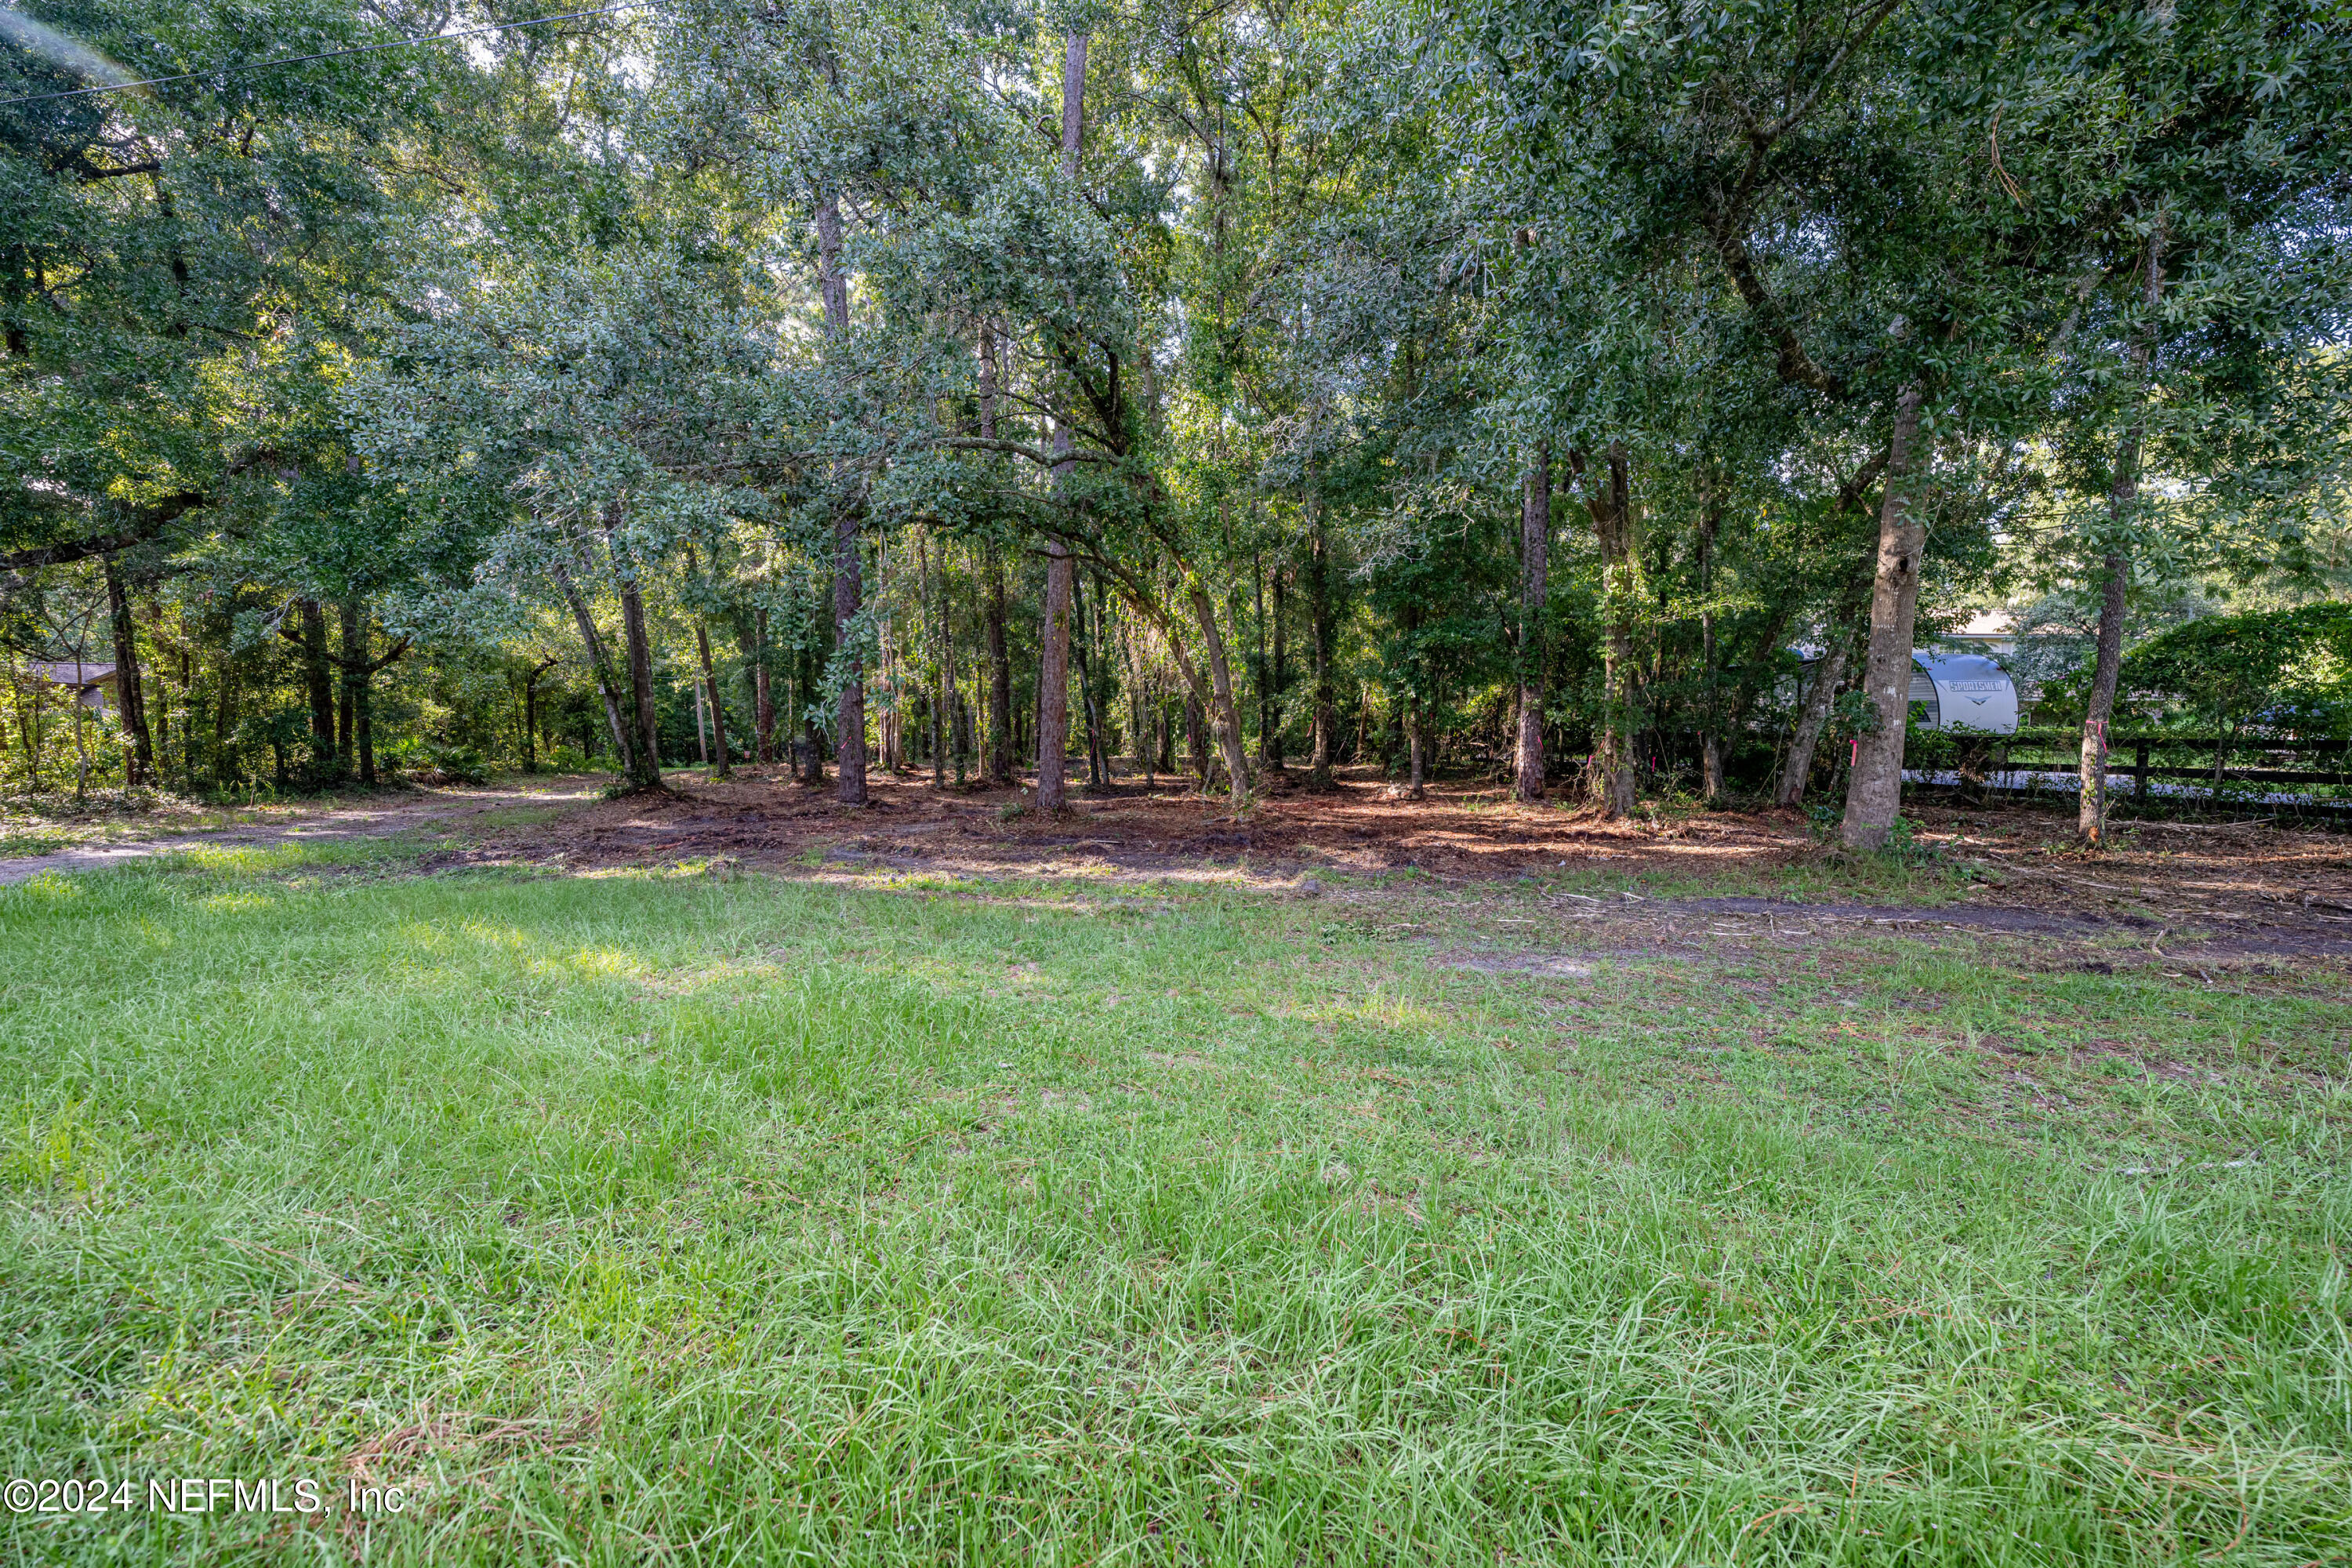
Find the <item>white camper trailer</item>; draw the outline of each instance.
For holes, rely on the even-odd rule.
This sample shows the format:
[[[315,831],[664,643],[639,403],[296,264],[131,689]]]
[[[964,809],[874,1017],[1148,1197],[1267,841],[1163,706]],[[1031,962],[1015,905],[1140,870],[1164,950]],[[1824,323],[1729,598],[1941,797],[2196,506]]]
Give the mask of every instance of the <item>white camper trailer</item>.
[[[2011,735],[2019,728],[2020,708],[2017,688],[2008,673],[1991,659],[1980,655],[1915,650],[1909,701],[1925,706],[1924,728]]]
[[[1924,709],[1924,718],[1912,728],[2013,735],[2019,728],[2021,708],[2018,689],[2009,674],[1995,660],[1979,654],[1914,649],[1914,670],[1907,700]],[[1801,647],[1796,650],[1805,662],[1805,669],[1793,697],[1800,697],[1811,681],[1820,655],[1816,649]]]

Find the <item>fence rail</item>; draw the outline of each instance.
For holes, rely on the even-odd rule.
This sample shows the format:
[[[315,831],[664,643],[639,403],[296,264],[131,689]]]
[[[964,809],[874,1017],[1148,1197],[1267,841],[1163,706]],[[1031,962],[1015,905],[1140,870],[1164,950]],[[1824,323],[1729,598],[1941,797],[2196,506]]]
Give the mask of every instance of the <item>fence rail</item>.
[[[2261,805],[2293,814],[2333,817],[2352,816],[2352,742],[2249,735],[2146,734],[2112,736],[2106,747],[2110,800],[2151,803],[2157,799],[2184,806]],[[1927,731],[1937,737],[1912,765],[1927,775],[1921,782],[1951,782],[2012,794],[2069,794],[2080,765],[2080,730],[2028,730],[2007,736],[1969,736]],[[2179,787],[2193,781],[2208,786],[2200,791]],[[2293,794],[2281,794],[2277,786],[2303,786]],[[2152,791],[2153,781],[2174,781]],[[2204,752],[2193,766],[2182,763]]]

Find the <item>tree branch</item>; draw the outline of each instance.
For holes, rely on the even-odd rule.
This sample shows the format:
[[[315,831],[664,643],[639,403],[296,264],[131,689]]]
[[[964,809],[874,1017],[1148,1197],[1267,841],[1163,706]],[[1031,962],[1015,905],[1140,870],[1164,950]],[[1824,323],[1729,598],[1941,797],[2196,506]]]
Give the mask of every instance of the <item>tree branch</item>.
[[[1106,463],[1118,461],[1117,456],[1108,452],[1077,451],[1063,454],[1055,454],[1034,446],[1003,438],[971,437],[934,437],[929,444],[940,448],[998,451],[1021,456],[1047,469],[1063,461]]]
[[[1850,479],[1841,485],[1836,500],[1837,509],[1842,511],[1862,510],[1864,502],[1864,494],[1885,470],[1888,455],[1883,450],[1867,460]]]
[[[82,184],[92,184],[108,178],[159,173],[163,165],[159,160],[121,166],[103,166],[89,163],[87,159],[73,171]]]
[[[0,570],[20,572],[68,563],[92,557],[110,554],[153,538],[172,521],[187,511],[205,506],[208,498],[197,492],[180,492],[134,512],[134,522],[112,532],[0,554]]]
[[[1769,126],[1751,132],[1751,136],[1760,135],[1766,142],[1774,142],[1801,122],[1811,112],[1822,93],[1834,79],[1849,58],[1866,42],[1903,1],[1883,0],[1865,17],[1854,36],[1843,44],[1827,67],[1815,76],[1812,88],[1796,106]]]
[[[1740,221],[1736,215],[1726,215],[1720,223],[1711,226],[1718,253],[1739,295],[1772,341],[1777,351],[1777,374],[1782,382],[1811,387],[1834,398],[1843,394],[1843,382],[1815,363],[1804,349],[1786,314],[1764,283],[1736,226]]]

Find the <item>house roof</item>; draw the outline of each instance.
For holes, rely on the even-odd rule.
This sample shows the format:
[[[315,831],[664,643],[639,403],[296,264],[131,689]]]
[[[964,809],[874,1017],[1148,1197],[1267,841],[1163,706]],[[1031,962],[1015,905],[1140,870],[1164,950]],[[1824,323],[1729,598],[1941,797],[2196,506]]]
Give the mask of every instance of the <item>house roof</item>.
[[[29,668],[34,675],[55,684],[86,688],[113,682],[115,664],[89,661],[30,661]]]
[[[2010,611],[2000,607],[1979,612],[1955,635],[1966,637],[1993,637],[2013,636],[2016,630],[2016,616]]]

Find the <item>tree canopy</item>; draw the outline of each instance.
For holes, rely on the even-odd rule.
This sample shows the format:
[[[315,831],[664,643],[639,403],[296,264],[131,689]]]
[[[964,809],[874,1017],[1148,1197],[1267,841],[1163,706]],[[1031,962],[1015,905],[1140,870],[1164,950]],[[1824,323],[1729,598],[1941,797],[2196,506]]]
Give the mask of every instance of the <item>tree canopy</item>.
[[[1848,844],[1883,843],[1900,806],[1913,649],[1979,610],[2041,599],[2081,627],[2059,679],[2093,779],[2111,721],[2163,659],[2243,652],[2217,621],[2136,647],[2186,604],[2317,639],[2346,591],[2352,17],[2336,0],[2116,5],[1954,0],[1637,5],[1611,0],[1255,0],[1232,7],[941,0],[667,1],[552,17],[509,5],[6,0],[0,20],[0,609],[16,727],[0,777],[55,788],[33,661],[100,658],[124,672],[101,748],[130,784],[295,789],[407,771],[600,760],[645,789],[681,760],[781,762],[859,804],[868,764],[1065,791],[1178,771],[1237,800],[1372,767],[1411,794],[1443,768],[1624,814],[1648,791],[1797,799],[1841,790]]]

